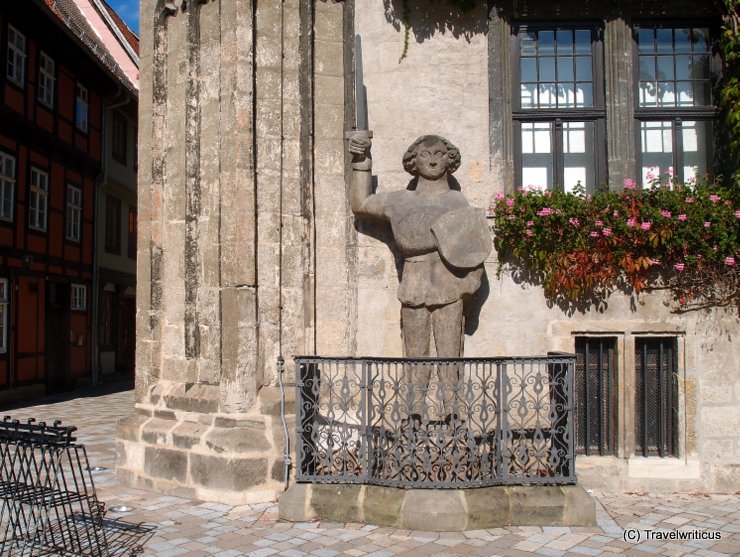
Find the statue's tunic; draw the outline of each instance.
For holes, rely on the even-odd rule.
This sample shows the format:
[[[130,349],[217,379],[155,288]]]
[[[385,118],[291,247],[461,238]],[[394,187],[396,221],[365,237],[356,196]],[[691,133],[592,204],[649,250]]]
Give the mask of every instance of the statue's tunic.
[[[460,268],[452,266],[441,258],[432,228],[441,217],[461,208],[470,207],[467,201],[460,191],[451,190],[438,194],[424,194],[411,190],[398,191],[376,194],[373,201],[382,211],[391,224],[396,244],[406,258],[397,297],[404,305],[414,307],[434,307],[447,305],[475,292],[480,287],[483,267],[479,264],[471,268]]]

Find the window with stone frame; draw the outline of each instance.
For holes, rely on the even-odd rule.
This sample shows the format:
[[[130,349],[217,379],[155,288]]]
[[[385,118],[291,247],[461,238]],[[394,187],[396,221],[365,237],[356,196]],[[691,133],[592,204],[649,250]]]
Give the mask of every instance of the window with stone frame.
[[[635,342],[635,398],[634,418],[635,454],[647,457],[652,456],[668,457],[678,455],[678,380],[677,341],[676,337],[636,337]]]
[[[29,221],[28,220],[29,228],[40,231],[46,231],[47,225],[49,184],[48,173],[34,167],[31,167],[31,174],[30,192],[28,209]]]
[[[635,114],[639,147],[637,165],[643,186],[659,183],[670,184],[673,178],[683,183],[694,183],[710,173],[712,168],[713,122],[716,111],[716,97],[713,88],[716,77],[717,62],[713,54],[710,27],[688,23],[681,25],[667,25],[651,22],[636,24],[633,29],[637,72]]]
[[[6,75],[9,80],[19,86],[23,87],[25,83],[26,44],[26,37],[11,25],[8,25],[7,58],[7,62]]]
[[[16,158],[0,151],[0,220],[12,221],[14,217],[14,208],[16,177]]]
[[[39,59],[38,92],[38,98],[41,103],[50,108],[53,108],[55,91],[55,61],[45,53],[41,51]]]
[[[513,25],[513,97],[514,111],[516,185],[526,188],[573,190],[578,186],[591,193],[606,183],[605,122],[601,29],[597,26],[588,24],[561,25],[529,24]]]
[[[582,336],[575,339],[576,361],[574,383],[574,398],[575,446],[577,454],[594,455],[616,455],[617,433],[617,421],[616,417],[617,405],[617,337],[596,337]]]

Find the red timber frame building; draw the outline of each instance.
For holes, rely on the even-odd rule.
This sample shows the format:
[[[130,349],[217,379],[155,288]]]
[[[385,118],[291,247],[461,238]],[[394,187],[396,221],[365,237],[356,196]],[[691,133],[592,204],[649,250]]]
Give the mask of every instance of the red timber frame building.
[[[88,382],[91,376],[92,314],[96,180],[101,172],[103,99],[115,97],[121,86],[48,2],[25,1],[3,3],[0,7],[0,220],[0,399],[63,391]]]

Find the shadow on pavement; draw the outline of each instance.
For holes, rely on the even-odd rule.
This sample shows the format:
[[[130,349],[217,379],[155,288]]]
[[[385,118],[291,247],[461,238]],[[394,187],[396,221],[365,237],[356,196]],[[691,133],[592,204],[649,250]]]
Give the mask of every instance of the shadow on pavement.
[[[93,387],[73,390],[46,396],[40,398],[14,401],[9,403],[0,403],[0,412],[5,412],[19,408],[28,408],[36,406],[58,403],[84,398],[92,398],[130,390],[134,389],[134,380],[132,376],[128,378],[114,379]]]
[[[156,531],[156,527],[152,525],[143,523],[135,524],[128,523],[119,519],[104,518],[103,524],[110,556],[135,556],[142,555],[144,551],[144,545],[152,538]]]

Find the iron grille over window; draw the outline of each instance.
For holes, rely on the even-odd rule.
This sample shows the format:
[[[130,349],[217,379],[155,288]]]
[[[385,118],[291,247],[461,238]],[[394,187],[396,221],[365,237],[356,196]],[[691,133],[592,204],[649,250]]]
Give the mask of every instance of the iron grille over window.
[[[616,452],[616,338],[611,337],[607,338],[579,337],[575,341],[576,353],[575,382],[575,429],[576,451],[581,454],[611,455]]]
[[[671,337],[637,338],[635,344],[635,453],[644,456],[676,456],[678,451],[677,443],[678,409],[677,367],[676,354],[676,339]]]

